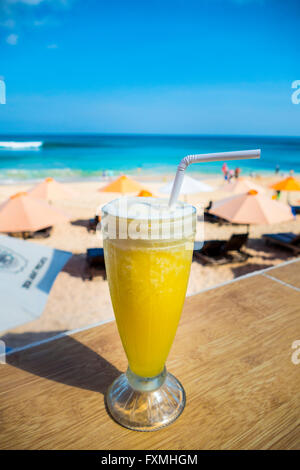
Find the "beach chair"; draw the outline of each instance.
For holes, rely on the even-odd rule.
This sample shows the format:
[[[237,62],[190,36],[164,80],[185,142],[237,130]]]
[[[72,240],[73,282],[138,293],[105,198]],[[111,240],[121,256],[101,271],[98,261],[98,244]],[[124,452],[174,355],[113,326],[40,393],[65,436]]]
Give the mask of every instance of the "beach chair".
[[[89,248],[91,249],[87,249],[86,258],[86,268],[84,276],[84,279],[88,278],[86,279],[93,280],[94,276],[100,275],[104,278],[106,278],[105,264],[104,257],[104,252],[103,248]]]
[[[16,238],[21,238],[25,240],[28,239],[37,239],[48,238],[51,234],[53,227],[52,226],[33,232],[28,231],[24,232],[11,232],[7,234],[10,236]]]
[[[227,241],[221,240],[210,240],[205,242],[202,248],[194,247],[194,251],[193,253],[195,258],[200,260],[206,264],[212,264],[219,265],[228,263],[228,259],[224,255],[223,248]],[[198,241],[194,243],[199,243]]]
[[[10,232],[6,233],[6,235],[14,238],[20,238],[24,239],[28,238],[28,232]]]
[[[241,249],[247,242],[248,238],[248,234],[233,234],[228,241],[224,240],[210,240],[205,243],[202,249],[197,248],[196,244],[194,251],[194,256],[202,261],[206,264],[220,265],[229,263],[234,262],[242,262],[246,260],[250,255],[247,253],[242,251]]]
[[[295,255],[300,254],[300,236],[299,234],[297,235],[292,232],[284,232],[286,233],[268,234],[264,234],[263,237],[264,238],[267,245],[272,245],[276,246],[276,245],[282,248],[292,251]]]
[[[204,221],[207,222],[213,223],[217,223],[220,225],[229,225],[230,223],[230,222],[220,217],[210,213],[208,210],[204,209]]]
[[[50,237],[51,233],[53,229],[52,225],[43,229],[33,232],[29,232],[28,238],[39,239],[43,238],[47,238]]]
[[[227,257],[231,258],[232,263],[233,262],[241,262],[247,260],[250,255],[242,250],[242,247],[245,246],[248,240],[248,233],[246,234],[233,234],[229,240],[226,243],[224,247],[224,253],[225,251]]]
[[[217,223],[219,218],[216,216],[212,214],[211,214],[206,210],[204,210],[204,221],[207,222],[213,223]]]
[[[300,206],[298,205],[290,205],[291,209],[292,212],[295,217],[298,214],[300,214]]]
[[[218,223],[219,219],[220,218],[210,213],[209,211],[212,206],[213,202],[211,200],[208,205],[204,208],[204,221],[212,223]]]

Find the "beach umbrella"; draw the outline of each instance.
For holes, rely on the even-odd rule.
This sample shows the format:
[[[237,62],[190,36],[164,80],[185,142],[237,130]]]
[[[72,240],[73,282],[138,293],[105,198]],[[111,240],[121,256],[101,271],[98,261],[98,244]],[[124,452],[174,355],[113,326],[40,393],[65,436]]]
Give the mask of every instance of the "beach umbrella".
[[[60,223],[68,221],[69,217],[61,211],[53,207],[46,202],[36,198],[25,192],[20,192],[8,198],[4,203],[0,204],[0,232],[33,232]]]
[[[111,192],[124,194],[129,193],[133,193],[139,191],[143,189],[141,185],[137,182],[129,177],[125,175],[122,175],[115,180],[107,185],[103,188],[101,188],[97,191],[106,192]]]
[[[287,221],[295,219],[288,205],[275,201],[264,195],[254,190],[251,190],[247,193],[241,194],[228,198],[214,202],[209,212],[214,215],[218,216],[233,223],[250,225],[248,224],[273,224]]]
[[[53,178],[49,177],[42,182],[38,184],[28,191],[31,195],[40,199],[51,201],[59,199],[73,198],[76,194],[68,188],[63,185],[63,184],[56,181]]]
[[[153,197],[153,195],[150,191],[143,189],[138,193],[138,195],[136,196],[141,197]]]
[[[294,191],[300,191],[300,182],[296,180],[293,176],[290,176],[286,178],[272,185],[271,184],[271,188],[277,191],[287,191],[287,200],[289,203],[289,192]]]
[[[184,175],[184,177],[182,185],[180,190],[180,194],[186,195],[191,194],[203,192],[208,192],[213,191],[213,188],[209,185],[199,180],[193,178],[187,175]],[[160,193],[170,194],[172,190],[173,185],[173,181],[171,181],[159,189]]]
[[[226,192],[230,192],[234,194],[239,194],[247,192],[250,190],[255,190],[259,193],[266,193],[265,189],[261,186],[255,183],[250,180],[243,178],[238,178],[238,179],[234,181],[229,183],[225,183],[220,189]]]
[[[279,191],[300,191],[300,182],[297,181],[294,177],[290,176],[272,185],[271,186],[272,189]]]
[[[44,308],[51,288],[57,275],[72,255],[72,253],[54,249],[43,245],[6,236],[0,234],[0,288],[1,302],[0,331],[4,331],[33,320],[39,317],[42,313]]]

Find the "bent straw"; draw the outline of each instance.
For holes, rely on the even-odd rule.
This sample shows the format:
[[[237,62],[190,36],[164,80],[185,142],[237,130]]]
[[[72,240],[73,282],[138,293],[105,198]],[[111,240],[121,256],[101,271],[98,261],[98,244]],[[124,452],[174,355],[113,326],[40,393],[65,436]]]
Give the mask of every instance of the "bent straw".
[[[260,159],[260,149],[254,149],[256,150],[236,151],[230,152],[212,153],[196,155],[189,155],[183,158],[179,164],[177,170],[171,193],[169,201],[169,208],[177,201],[180,191],[184,176],[185,169],[192,163],[212,162],[217,161],[235,160],[246,159]]]

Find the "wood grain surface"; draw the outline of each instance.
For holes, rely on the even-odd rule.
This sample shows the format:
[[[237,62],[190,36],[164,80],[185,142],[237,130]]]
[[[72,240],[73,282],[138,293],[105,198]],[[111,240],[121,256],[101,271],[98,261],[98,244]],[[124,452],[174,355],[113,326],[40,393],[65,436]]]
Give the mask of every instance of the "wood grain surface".
[[[291,285],[292,286],[297,288],[300,289],[300,274],[299,261],[297,261],[278,268],[274,268],[267,273],[271,276]]]
[[[109,417],[105,409],[104,395],[108,386],[127,365],[114,321],[7,356],[7,365],[0,365],[0,449],[7,449],[240,449],[300,449],[300,366],[292,362],[292,343],[300,338],[300,292],[263,275],[257,275],[187,298],[178,332],[167,363],[168,370],[177,376],[184,386],[187,394],[186,408],[178,420],[170,426],[157,432],[141,433],[122,428]],[[284,279],[299,279],[300,262],[284,267]],[[276,273],[280,277],[280,267]]]

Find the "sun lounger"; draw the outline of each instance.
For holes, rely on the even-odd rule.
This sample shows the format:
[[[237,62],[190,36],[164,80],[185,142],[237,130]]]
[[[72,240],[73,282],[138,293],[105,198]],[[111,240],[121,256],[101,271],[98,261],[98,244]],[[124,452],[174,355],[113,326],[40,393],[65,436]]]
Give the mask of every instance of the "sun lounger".
[[[28,232],[30,231],[24,232],[12,232],[8,233],[8,235],[16,238],[31,239],[35,239],[48,238],[51,234],[53,227],[51,226],[34,232]]]
[[[219,218],[218,217],[214,215],[209,213],[208,211],[204,210],[204,220],[207,222],[213,223],[217,223]]]
[[[228,262],[227,258],[224,256],[223,251],[224,244],[227,243],[223,240],[209,240],[203,245],[202,249],[198,250],[194,250],[194,255],[196,259],[200,259],[202,261],[206,264],[224,264]]]
[[[50,226],[40,230],[34,232],[30,232],[28,238],[32,238],[36,239],[43,238],[48,238],[51,234],[53,227]]]
[[[206,264],[211,264],[218,265],[225,264],[231,262],[241,262],[246,260],[250,255],[246,253],[240,249],[246,244],[248,238],[248,234],[233,234],[228,241],[224,240],[210,240],[205,243],[202,249],[197,248],[196,244],[194,251],[194,256],[202,261]]]
[[[213,223],[217,223],[220,225],[228,225],[231,223],[226,220],[220,217],[210,213],[210,212],[205,209],[204,212],[204,221],[207,222]]]
[[[295,206],[297,205],[290,205],[293,215],[300,214],[300,207],[299,205]]]
[[[300,254],[300,235],[297,235],[292,232],[284,232],[286,233],[268,234],[264,234],[263,237],[268,245],[276,245],[291,251],[295,254]]]
[[[243,246],[245,246],[247,242],[248,238],[248,233],[246,234],[233,234],[229,240],[225,243],[224,250],[227,255],[227,256],[231,257],[231,261],[234,262],[245,261],[250,255],[247,253],[241,250]]]
[[[102,277],[106,277],[105,266],[104,256],[104,252],[103,248],[89,248],[91,249],[87,249],[86,258],[86,269],[85,278],[87,278],[91,280],[97,275],[102,275]]]

